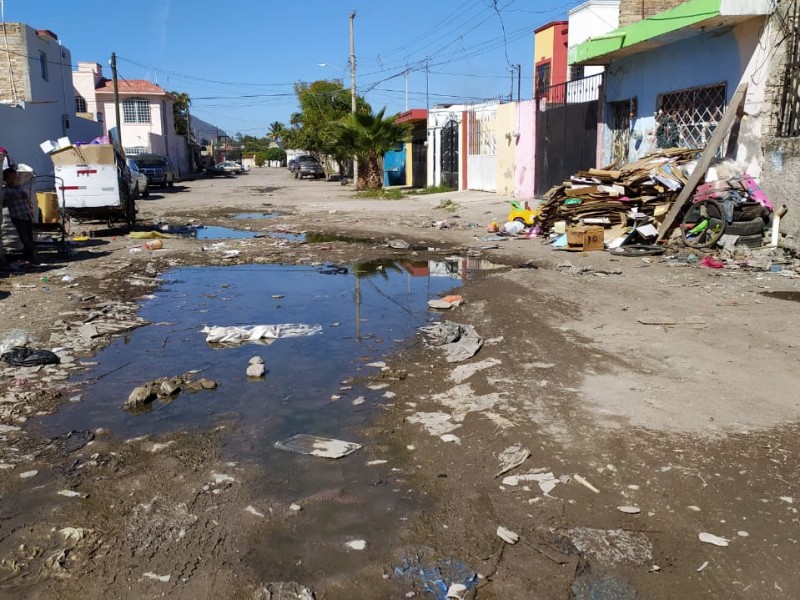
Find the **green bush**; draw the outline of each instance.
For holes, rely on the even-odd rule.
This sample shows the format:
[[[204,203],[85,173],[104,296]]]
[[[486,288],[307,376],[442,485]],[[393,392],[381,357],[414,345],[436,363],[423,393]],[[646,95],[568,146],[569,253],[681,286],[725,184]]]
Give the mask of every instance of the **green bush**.
[[[256,167],[263,167],[266,161],[266,153],[262,151],[255,153],[254,159]]]
[[[266,161],[279,161],[283,162],[286,158],[286,152],[282,148],[274,147],[273,148],[269,148],[264,152]]]
[[[393,189],[387,190],[383,188],[379,188],[377,189],[370,189],[357,192],[355,197],[358,198],[382,199],[389,200],[401,200],[404,196],[400,189]]]

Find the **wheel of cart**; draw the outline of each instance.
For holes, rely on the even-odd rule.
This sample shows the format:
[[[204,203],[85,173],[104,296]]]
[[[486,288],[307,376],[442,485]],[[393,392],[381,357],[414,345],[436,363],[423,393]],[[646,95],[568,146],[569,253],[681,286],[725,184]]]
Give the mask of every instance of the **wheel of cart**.
[[[686,211],[681,224],[681,234],[686,245],[693,248],[705,248],[713,246],[724,234],[726,223],[722,206],[719,202],[713,199],[705,199],[694,202]]]

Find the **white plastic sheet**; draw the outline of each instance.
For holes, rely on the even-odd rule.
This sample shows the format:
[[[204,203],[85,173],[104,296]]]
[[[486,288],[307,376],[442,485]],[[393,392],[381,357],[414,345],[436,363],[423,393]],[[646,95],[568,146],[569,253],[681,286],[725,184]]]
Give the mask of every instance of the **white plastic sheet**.
[[[308,336],[322,332],[322,327],[318,325],[292,324],[274,324],[270,325],[259,325],[247,327],[227,326],[206,326],[201,331],[206,334],[206,342],[223,344],[236,345],[249,342],[269,343],[275,339]]]

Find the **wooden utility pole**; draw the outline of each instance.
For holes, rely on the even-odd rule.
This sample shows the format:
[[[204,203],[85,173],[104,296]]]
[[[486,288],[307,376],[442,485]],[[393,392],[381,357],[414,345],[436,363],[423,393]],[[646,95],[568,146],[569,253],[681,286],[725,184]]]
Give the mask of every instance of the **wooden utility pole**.
[[[517,102],[519,103],[521,100],[521,64],[517,64]]]
[[[119,146],[122,149],[122,135],[121,128],[120,105],[119,100],[118,79],[116,57],[115,52],[112,52],[111,59],[111,63],[113,87],[115,110],[116,127]]]
[[[354,37],[354,20],[356,16],[356,12],[354,9],[349,16],[349,31],[350,53],[351,96],[351,111],[354,115],[357,110],[356,69],[356,63]],[[354,178],[356,189],[358,186],[358,160],[354,157]]]

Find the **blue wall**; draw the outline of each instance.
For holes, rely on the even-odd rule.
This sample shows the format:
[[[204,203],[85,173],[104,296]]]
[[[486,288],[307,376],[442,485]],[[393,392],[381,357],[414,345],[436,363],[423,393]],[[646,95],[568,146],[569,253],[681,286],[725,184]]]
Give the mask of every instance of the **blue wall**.
[[[612,62],[607,73],[605,88],[606,114],[603,138],[603,163],[611,156],[611,111],[607,103],[638,98],[637,118],[633,122],[629,159],[634,160],[657,147],[655,140],[655,120],[656,100],[657,94],[701,86],[726,83],[726,106],[741,80],[744,71],[758,43],[760,28],[764,22],[763,18],[753,18],[734,27],[696,35],[692,37]]]

